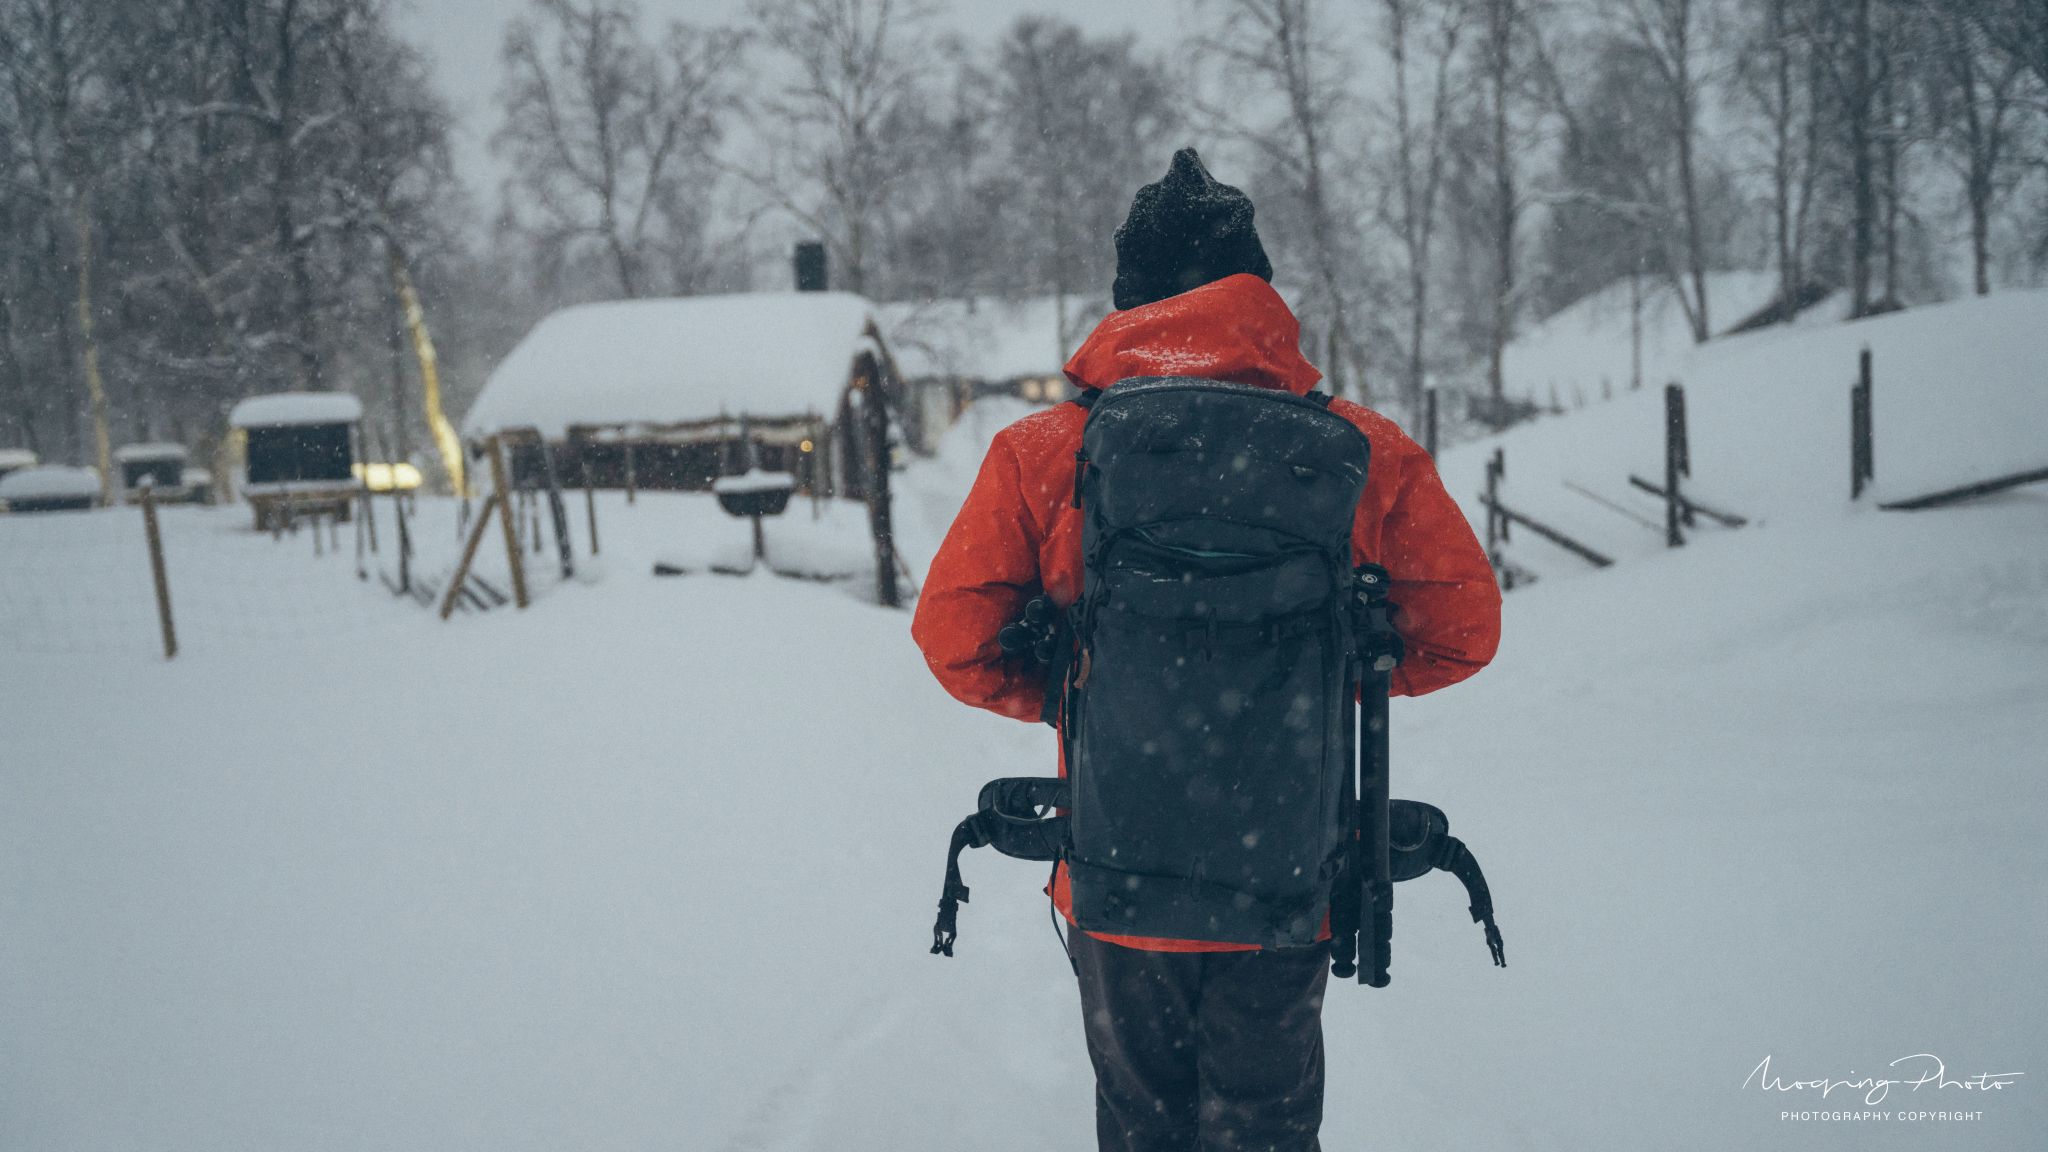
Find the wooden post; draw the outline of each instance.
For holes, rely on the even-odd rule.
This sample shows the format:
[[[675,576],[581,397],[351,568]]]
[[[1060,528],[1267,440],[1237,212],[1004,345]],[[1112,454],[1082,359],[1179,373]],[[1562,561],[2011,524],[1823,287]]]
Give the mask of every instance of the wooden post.
[[[447,587],[440,610],[440,618],[445,621],[449,618],[467,581],[470,568],[493,509],[501,504],[500,494],[494,493],[485,502],[468,535],[458,567]]]
[[[806,442],[810,446],[805,454],[806,485],[809,491],[814,523],[821,519],[821,502],[824,479],[821,470],[823,432],[814,417],[806,424]]]
[[[1498,487],[1505,474],[1504,448],[1497,448],[1491,459],[1487,461],[1485,504],[1488,512],[1486,550],[1489,562],[1499,575],[1504,590],[1512,590],[1514,586],[1513,570],[1507,565],[1500,546],[1508,541],[1508,522],[1500,513],[1498,498]]]
[[[1666,534],[1668,547],[1682,546],[1685,542],[1680,529],[1681,521],[1690,524],[1690,516],[1680,492],[1679,479],[1681,475],[1689,476],[1689,459],[1683,389],[1679,383],[1671,382],[1665,388],[1666,436]]]
[[[1872,424],[1872,358],[1870,348],[1864,347],[1859,355],[1859,379],[1851,391],[1851,427],[1852,501],[1859,498],[1868,481],[1874,479],[1874,466]]]
[[[372,555],[377,554],[379,550],[378,538],[374,514],[374,493],[366,484],[363,493],[363,517],[367,526],[369,550]]]
[[[627,438],[624,445],[624,453],[626,490],[628,505],[635,504],[637,482],[636,477],[634,447],[632,440]],[[627,434],[630,438],[630,429]]]
[[[891,514],[889,480],[890,466],[887,430],[888,420],[878,360],[871,353],[863,352],[856,362],[863,384],[862,415],[870,465],[867,488],[868,510],[876,557],[877,602],[884,607],[899,607]]]
[[[324,555],[320,517],[317,510],[313,513],[312,522],[312,535],[316,557]]]
[[[394,501],[394,511],[397,527],[400,577],[399,575],[400,593],[410,594],[409,560],[412,553],[403,495],[395,486],[392,490]]]
[[[166,659],[174,658],[177,652],[177,645],[152,483],[146,481],[141,487],[141,499],[157,607]]]
[[[508,556],[516,606],[522,610],[529,605],[529,600],[517,527],[514,522],[516,518],[511,504],[501,435],[494,434],[489,441],[489,451],[494,487],[500,507],[500,518]]]
[[[581,469],[586,498],[586,507],[590,546],[590,553],[593,557],[599,555],[599,535],[595,517],[594,494],[587,455],[581,461]]]

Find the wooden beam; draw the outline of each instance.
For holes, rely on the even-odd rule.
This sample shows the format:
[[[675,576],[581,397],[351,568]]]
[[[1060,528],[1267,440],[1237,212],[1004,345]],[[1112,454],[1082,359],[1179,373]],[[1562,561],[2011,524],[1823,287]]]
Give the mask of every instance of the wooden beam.
[[[1506,520],[1521,524],[1543,537],[1577,555],[1600,569],[1614,564],[1612,559],[1523,514],[1513,511],[1504,505],[1482,493],[1479,498],[1491,510]]]
[[[467,582],[469,570],[480,543],[492,511],[501,502],[501,493],[494,493],[485,502],[470,531],[458,566],[447,588],[439,613],[441,620],[447,620],[456,606],[459,593]]]
[[[166,659],[175,658],[177,646],[156,509],[153,484],[145,483],[141,489],[141,503],[143,512],[156,601]]]
[[[1705,516],[1731,528],[1738,528],[1747,524],[1746,518],[1735,514],[1716,510],[1680,493],[1677,500],[1693,512]],[[1661,498],[1666,498],[1666,490],[1651,482],[1631,473],[1629,480],[1632,485]]]
[[[2026,484],[2048,480],[2048,468],[2026,471],[1905,500],[1879,504],[1880,510],[1917,510],[1944,506]]]
[[[496,496],[499,506],[499,519],[503,532],[510,568],[516,607],[523,610],[529,605],[529,600],[517,527],[510,499],[510,490],[501,435],[494,435],[487,441]]]

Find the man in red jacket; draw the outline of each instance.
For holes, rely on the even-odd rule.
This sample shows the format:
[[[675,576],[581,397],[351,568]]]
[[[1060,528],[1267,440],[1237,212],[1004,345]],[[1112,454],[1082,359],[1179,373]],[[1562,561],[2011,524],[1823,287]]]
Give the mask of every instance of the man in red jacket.
[[[1320,1016],[1328,947],[1265,949],[1240,944],[1101,935],[1074,930],[1068,943],[1079,977],[1088,1047],[1097,1075],[1097,1138],[1104,1151],[1317,1149],[1324,1080]],[[1248,198],[1211,178],[1191,148],[1181,150],[1164,180],[1141,189],[1117,237],[1116,307],[1065,366],[1068,377],[1084,389],[1105,389],[1134,376],[1182,376],[1216,379],[1306,394],[1321,376],[1299,353],[1299,323],[1269,283],[1272,270],[1254,229]],[[1081,511],[1073,507],[1075,458],[1088,412],[1068,402],[1019,421],[999,433],[926,578],[912,632],[938,679],[958,700],[1021,720],[1038,720],[1045,687],[1037,665],[1003,656],[996,634],[1042,591],[1064,607],[1082,595]],[[1367,484],[1351,529],[1354,561],[1388,568],[1405,656],[1391,683],[1395,695],[1420,695],[1462,680],[1490,661],[1498,641],[1500,597],[1485,555],[1427,455],[1389,420],[1341,398],[1328,407],[1363,430],[1372,444]],[[1071,922],[1071,888],[1059,867],[1050,895]]]

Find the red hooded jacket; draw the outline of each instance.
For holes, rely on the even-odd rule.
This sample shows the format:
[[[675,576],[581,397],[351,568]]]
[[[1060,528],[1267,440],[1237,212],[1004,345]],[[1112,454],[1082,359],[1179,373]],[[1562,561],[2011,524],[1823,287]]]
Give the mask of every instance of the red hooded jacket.
[[[1043,697],[1041,673],[1025,661],[1004,658],[995,637],[1041,589],[1063,606],[1077,600],[1082,590],[1081,511],[1071,507],[1075,462],[1088,412],[1070,402],[1019,420],[998,434],[928,573],[911,630],[935,675],[956,699],[1018,719],[1037,722]],[[1498,644],[1500,596],[1487,560],[1464,515],[1444,490],[1430,457],[1387,418],[1341,398],[1329,407],[1365,432],[1372,446],[1367,485],[1351,530],[1355,563],[1377,562],[1389,570],[1406,657],[1393,676],[1394,695],[1421,695],[1468,677],[1490,661]],[[1066,366],[1066,375],[1080,387],[1105,388],[1130,377],[1172,375],[1218,379],[1305,394],[1321,376],[1298,352],[1299,324],[1269,283],[1241,273],[1172,298],[1107,316]],[[1112,943],[1163,951],[1242,950],[1246,945],[1093,934]],[[1071,921],[1071,901],[1063,868],[1055,873],[1052,897]]]

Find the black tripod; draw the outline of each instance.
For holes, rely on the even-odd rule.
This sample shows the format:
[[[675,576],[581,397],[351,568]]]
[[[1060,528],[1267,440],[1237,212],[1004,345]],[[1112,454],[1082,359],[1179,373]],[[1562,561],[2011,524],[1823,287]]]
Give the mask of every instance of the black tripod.
[[[1331,902],[1332,974],[1378,988],[1389,984],[1393,891],[1389,819],[1389,698],[1391,674],[1402,658],[1401,642],[1390,621],[1392,606],[1386,601],[1391,578],[1384,568],[1370,563],[1355,569],[1351,608],[1355,641],[1349,688],[1358,702],[1356,723],[1346,723],[1347,762],[1358,763],[1356,785],[1344,788],[1355,836]]]

